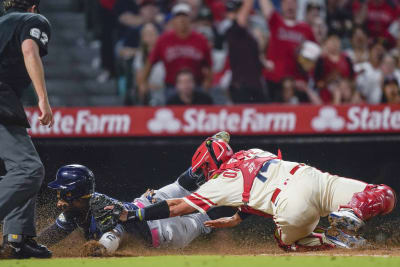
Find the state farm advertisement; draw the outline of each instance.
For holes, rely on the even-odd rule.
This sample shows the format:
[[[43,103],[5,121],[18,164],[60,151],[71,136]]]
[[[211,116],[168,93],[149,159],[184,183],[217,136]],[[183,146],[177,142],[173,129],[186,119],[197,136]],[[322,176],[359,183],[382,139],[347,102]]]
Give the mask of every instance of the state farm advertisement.
[[[180,107],[161,107],[157,108],[149,107],[114,108],[54,108],[55,125],[51,128],[40,126],[38,119],[40,115],[38,109],[25,109],[31,125],[30,134],[34,138],[81,137],[107,137],[152,136],[185,136],[208,135],[224,130],[236,135],[269,135],[340,134],[385,133],[400,133],[400,105],[366,105],[344,106],[318,106],[304,105],[298,106],[276,105],[240,105],[236,106],[202,106]]]

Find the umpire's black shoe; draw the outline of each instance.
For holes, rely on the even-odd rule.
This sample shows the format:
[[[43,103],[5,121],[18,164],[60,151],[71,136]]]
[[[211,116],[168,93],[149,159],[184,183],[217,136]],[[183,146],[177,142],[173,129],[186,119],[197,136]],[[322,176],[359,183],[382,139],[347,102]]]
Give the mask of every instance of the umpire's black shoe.
[[[52,253],[46,247],[37,243],[33,238],[19,235],[7,235],[9,236],[4,236],[3,241],[3,245],[0,251],[0,258],[7,259],[25,259],[33,257],[34,258],[52,258]]]

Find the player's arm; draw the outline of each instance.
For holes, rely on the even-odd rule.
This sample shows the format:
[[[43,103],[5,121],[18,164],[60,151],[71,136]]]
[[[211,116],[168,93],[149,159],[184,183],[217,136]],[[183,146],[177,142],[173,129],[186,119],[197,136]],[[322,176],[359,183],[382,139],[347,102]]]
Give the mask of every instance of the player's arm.
[[[234,227],[241,223],[243,220],[239,213],[237,213],[230,217],[227,217],[221,218],[214,220],[212,220],[204,222],[204,225],[208,227],[215,228],[227,228]]]
[[[54,224],[51,225],[45,229],[41,232],[39,234],[37,238],[37,241],[47,246],[51,246],[58,243],[64,239],[76,229],[77,227],[75,223],[67,220],[64,214],[61,214],[56,220]]]
[[[31,39],[25,39],[22,44],[22,51],[26,68],[29,75],[32,81],[35,90],[39,100],[38,104],[41,112],[41,116],[39,118],[41,125],[49,125],[50,128],[53,125],[54,121],[51,108],[49,102],[46,87],[44,76],[44,70],[42,62],[39,51],[39,47],[36,42]]]
[[[212,208],[218,206],[238,206],[242,205],[241,189],[242,183],[242,179],[226,178],[218,178],[210,180],[204,184],[195,192],[183,198],[166,200],[150,206],[135,211],[135,213],[126,214],[121,220],[127,219],[150,220],[164,219],[165,218],[179,216],[195,212],[196,210],[202,213],[206,213]],[[221,190],[222,187],[226,190]]]
[[[275,10],[275,9],[271,1],[269,0],[259,0],[259,2],[263,16],[268,20],[270,19],[272,15]]]
[[[36,15],[25,21],[17,38],[18,38],[26,69],[31,80],[36,93],[38,97],[38,105],[42,115],[39,118],[41,124],[52,126],[53,122],[54,122],[51,108],[49,104],[44,75],[44,71],[41,57],[47,55],[48,51],[48,45],[51,38],[51,27],[48,21],[40,15]]]
[[[165,200],[152,205],[148,206],[144,208],[140,208],[133,211],[128,211],[127,209],[123,210],[119,219],[122,223],[130,220],[136,220],[145,221],[165,219],[166,218],[180,216],[192,213],[196,211],[196,209],[189,205],[181,198],[179,199],[175,199]],[[105,209],[112,209],[115,207],[105,207]]]

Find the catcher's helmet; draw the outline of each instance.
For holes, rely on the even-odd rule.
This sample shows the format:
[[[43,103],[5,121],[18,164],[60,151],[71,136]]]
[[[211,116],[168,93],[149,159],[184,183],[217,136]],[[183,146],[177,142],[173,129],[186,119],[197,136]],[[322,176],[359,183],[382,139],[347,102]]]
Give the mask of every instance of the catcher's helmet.
[[[88,168],[82,165],[73,164],[61,167],[57,172],[55,181],[49,183],[48,186],[50,188],[58,191],[58,196],[59,198],[67,201],[71,201],[75,199],[86,197],[90,197],[90,195],[94,193],[95,187],[95,180],[93,172]]]
[[[216,136],[208,138],[199,146],[194,155],[192,159],[192,172],[197,173],[201,171],[208,180],[211,175],[220,168],[221,165],[232,157],[233,151],[229,145],[225,140],[221,139]]]

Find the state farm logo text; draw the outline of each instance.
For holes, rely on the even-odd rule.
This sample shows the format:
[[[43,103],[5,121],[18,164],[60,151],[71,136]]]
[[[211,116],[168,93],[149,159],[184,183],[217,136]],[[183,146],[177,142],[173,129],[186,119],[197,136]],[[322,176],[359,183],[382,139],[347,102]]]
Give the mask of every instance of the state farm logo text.
[[[156,111],[153,119],[148,122],[147,126],[150,132],[155,133],[167,132],[168,133],[175,133],[181,131],[185,133],[201,132],[212,133],[217,131],[226,130],[233,133],[238,132],[252,132],[256,133],[267,132],[291,132],[295,130],[296,126],[296,114],[292,112],[259,112],[253,108],[246,108],[238,112],[230,112],[226,109],[222,109],[217,112],[212,112],[202,109],[190,108],[184,111],[182,120],[176,119],[174,112],[168,108],[163,108]]]
[[[69,135],[77,135],[81,134],[84,135],[113,134],[126,134],[130,132],[131,118],[129,115],[123,114],[93,114],[88,110],[80,110],[73,114],[63,114],[59,111],[55,111],[54,116],[55,122],[52,128],[40,126],[38,119],[40,115],[38,111],[30,112],[26,112],[28,119],[31,125],[30,133],[35,134]]]
[[[321,132],[329,130],[334,131],[340,131],[344,130],[351,131],[373,131],[396,130],[400,130],[400,111],[392,111],[390,107],[386,107],[382,110],[373,110],[369,107],[360,107],[357,106],[351,107],[347,110],[346,118],[338,115],[336,108],[332,107],[324,107],[320,109],[318,116],[311,120],[311,126],[316,131]]]

